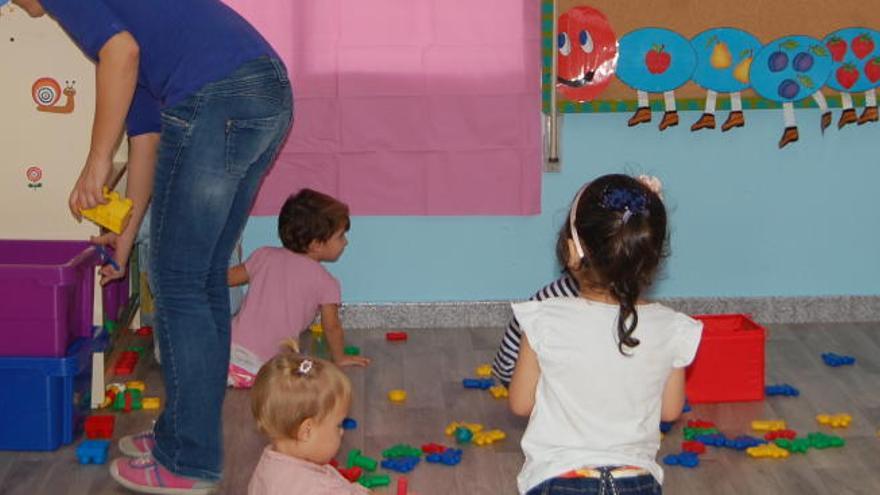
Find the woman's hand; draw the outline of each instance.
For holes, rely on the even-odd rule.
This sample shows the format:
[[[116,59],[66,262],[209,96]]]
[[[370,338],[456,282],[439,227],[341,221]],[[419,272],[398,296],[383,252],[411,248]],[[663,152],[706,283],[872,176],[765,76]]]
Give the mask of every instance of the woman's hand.
[[[112,161],[110,157],[104,158],[94,158],[90,155],[85,164],[80,175],[69,196],[69,207],[72,214],[79,222],[82,218],[81,210],[88,209],[107,202],[103,195],[103,188],[107,181],[112,168]]]
[[[101,276],[100,283],[103,286],[110,282],[124,277],[126,273],[126,266],[131,250],[131,242],[122,237],[111,232],[96,236],[92,236],[89,241],[96,246],[109,246],[114,248],[112,261],[108,260],[103,264],[99,271]]]

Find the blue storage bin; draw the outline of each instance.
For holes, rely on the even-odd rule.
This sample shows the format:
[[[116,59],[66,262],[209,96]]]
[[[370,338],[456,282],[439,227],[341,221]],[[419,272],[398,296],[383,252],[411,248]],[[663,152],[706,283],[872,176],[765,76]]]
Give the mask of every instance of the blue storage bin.
[[[30,450],[49,451],[72,442],[81,431],[83,422],[89,410],[92,352],[104,349],[103,343],[92,339],[81,338],[74,341],[69,347],[65,358],[0,357],[0,450]]]

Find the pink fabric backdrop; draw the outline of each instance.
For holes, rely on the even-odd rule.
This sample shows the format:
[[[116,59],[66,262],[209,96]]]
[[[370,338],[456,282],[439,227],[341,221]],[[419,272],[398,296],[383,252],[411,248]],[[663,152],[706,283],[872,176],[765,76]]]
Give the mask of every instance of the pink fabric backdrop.
[[[262,187],[252,215],[276,215],[285,197],[302,187],[310,187],[342,198],[359,215],[526,215],[539,213],[541,169],[540,144],[540,0],[226,0],[228,4],[250,20],[270,41],[287,64],[295,87],[295,123],[290,137]]]

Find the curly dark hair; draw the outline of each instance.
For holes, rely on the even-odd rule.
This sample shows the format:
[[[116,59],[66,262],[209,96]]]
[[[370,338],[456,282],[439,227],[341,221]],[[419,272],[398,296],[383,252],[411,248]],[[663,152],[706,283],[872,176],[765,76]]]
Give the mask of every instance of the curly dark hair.
[[[624,347],[633,348],[639,345],[639,340],[632,336],[638,324],[636,304],[644,290],[651,284],[661,260],[667,256],[667,216],[665,207],[659,196],[638,180],[627,175],[612,174],[597,178],[586,187],[575,206],[574,226],[584,251],[584,257],[579,260],[569,260],[568,240],[573,238],[569,221],[560,229],[556,249],[559,262],[570,271],[582,287],[590,287],[605,291],[620,304],[617,324],[619,352],[626,354]]]
[[[349,209],[347,205],[328,195],[310,189],[304,188],[294,195],[288,197],[281,209],[278,219],[278,234],[284,247],[296,253],[306,253],[312,241],[326,241],[341,229],[348,231],[350,227]]]

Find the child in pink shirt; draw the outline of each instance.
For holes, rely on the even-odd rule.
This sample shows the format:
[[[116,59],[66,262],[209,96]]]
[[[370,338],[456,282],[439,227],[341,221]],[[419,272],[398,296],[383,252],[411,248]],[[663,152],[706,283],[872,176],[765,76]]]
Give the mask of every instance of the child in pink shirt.
[[[278,232],[284,247],[263,247],[256,250],[245,263],[231,268],[228,275],[230,286],[249,284],[248,292],[238,313],[232,321],[232,340],[228,382],[232,387],[249,388],[260,366],[278,352],[282,343],[290,338],[296,340],[301,332],[312,322],[319,311],[333,362],[341,366],[366,366],[370,360],[359,356],[344,355],[344,336],[338,313],[340,301],[340,283],[322,266],[321,262],[333,262],[339,258],[347,244],[346,234],[350,225],[348,206],[329,196],[309,189],[304,189],[287,199],[280,212]]]
[[[290,352],[283,352],[270,360],[259,370],[252,392],[252,411],[259,428],[272,442],[265,449],[251,478],[247,495],[307,494],[312,495],[367,495],[369,490],[358,484],[350,482],[328,463],[336,454],[340,446],[343,433],[341,424],[348,412],[351,400],[351,386],[347,377],[332,363],[319,359],[300,356]]]

